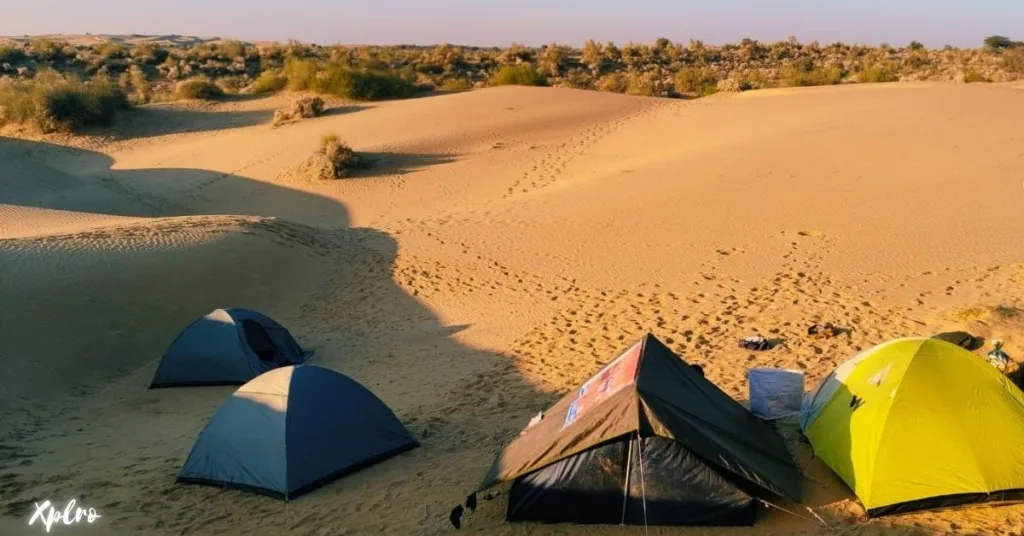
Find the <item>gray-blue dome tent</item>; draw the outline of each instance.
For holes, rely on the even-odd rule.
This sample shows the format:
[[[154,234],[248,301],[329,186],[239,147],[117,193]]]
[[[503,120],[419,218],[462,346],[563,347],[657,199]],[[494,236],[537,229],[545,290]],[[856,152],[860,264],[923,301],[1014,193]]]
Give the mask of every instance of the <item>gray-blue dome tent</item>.
[[[178,481],[231,487],[289,500],[339,477],[366,467],[418,446],[417,442],[387,406],[371,392],[354,380],[332,370],[311,365],[282,367],[264,374],[242,386],[223,404],[199,435],[178,477]]]
[[[180,333],[164,354],[149,388],[215,385],[240,385],[270,370],[284,366],[303,364],[314,352],[303,351],[287,329],[264,315],[247,309],[231,308],[216,310],[194,321]]]

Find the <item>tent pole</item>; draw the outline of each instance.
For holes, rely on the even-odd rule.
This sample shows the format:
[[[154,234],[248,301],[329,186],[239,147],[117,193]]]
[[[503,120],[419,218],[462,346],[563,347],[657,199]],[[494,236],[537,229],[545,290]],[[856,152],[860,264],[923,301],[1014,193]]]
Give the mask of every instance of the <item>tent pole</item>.
[[[632,439],[630,439],[628,445],[629,453],[628,451],[627,463],[624,482],[624,494],[623,499],[622,514],[619,526],[624,525],[624,520],[626,512],[631,473],[632,447]]]
[[[638,429],[637,433],[638,453],[639,462],[640,466],[639,467],[641,479],[642,500],[643,508],[644,520],[645,536],[648,530],[647,521],[646,496],[644,478],[644,467],[642,455],[642,437]]]

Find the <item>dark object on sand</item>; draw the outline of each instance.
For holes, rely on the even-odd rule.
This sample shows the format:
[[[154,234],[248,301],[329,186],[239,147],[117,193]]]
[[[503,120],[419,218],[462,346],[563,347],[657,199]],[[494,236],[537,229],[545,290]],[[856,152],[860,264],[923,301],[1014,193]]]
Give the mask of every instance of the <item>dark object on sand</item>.
[[[1009,357],[1002,349],[1003,341],[999,339],[993,341],[994,349],[987,354],[987,359],[990,364],[999,370],[1005,373],[1011,361]]]
[[[461,529],[461,519],[463,515],[464,509],[461,504],[453,508],[449,516],[449,520],[453,526],[457,529]]]
[[[764,351],[772,348],[772,344],[762,336],[753,336],[742,339],[739,343],[739,346],[746,349],[756,351]]]
[[[824,338],[831,338],[843,333],[841,329],[831,323],[827,323],[825,324],[814,324],[808,328],[807,333],[809,337],[817,339]]]
[[[980,337],[976,337],[966,332],[960,331],[954,332],[944,332],[933,336],[932,338],[946,341],[958,345],[965,349],[973,351],[983,347],[984,339]]]

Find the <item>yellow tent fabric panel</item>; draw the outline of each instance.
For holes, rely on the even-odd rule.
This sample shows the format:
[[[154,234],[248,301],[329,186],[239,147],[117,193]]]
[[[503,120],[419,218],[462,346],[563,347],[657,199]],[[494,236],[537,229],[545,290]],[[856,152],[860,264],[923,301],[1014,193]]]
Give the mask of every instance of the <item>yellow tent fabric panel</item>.
[[[1024,487],[1024,394],[982,358],[955,345],[934,339],[915,338],[895,340],[866,351],[845,377],[831,377],[833,394],[804,430],[817,455],[850,486],[869,512],[882,507],[954,495],[980,495]]]
[[[862,501],[870,495],[872,471],[889,408],[893,400],[890,395],[897,387],[912,359],[912,354],[905,351],[871,352],[850,373],[805,434],[811,442],[817,455],[839,475]],[[851,405],[855,394],[859,400],[855,410]]]

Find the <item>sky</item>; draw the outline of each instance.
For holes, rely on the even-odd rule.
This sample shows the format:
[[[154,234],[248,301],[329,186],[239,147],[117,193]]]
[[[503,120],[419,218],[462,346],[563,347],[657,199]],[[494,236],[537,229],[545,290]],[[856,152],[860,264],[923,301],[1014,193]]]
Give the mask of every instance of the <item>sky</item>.
[[[233,38],[249,41],[294,39],[321,44],[434,44],[443,42],[480,46],[506,46],[515,41],[530,46],[553,42],[578,46],[590,38],[622,44],[629,41],[650,43],[660,36],[682,44],[696,38],[710,45],[737,41],[745,37],[770,42],[795,36],[801,41],[904,45],[915,39],[932,48],[948,44],[960,47],[980,46],[985,36],[997,34],[1024,41],[1024,0],[427,0],[173,0],[169,2],[149,2],[142,0],[12,0],[0,10],[0,35],[13,36],[47,34],[170,34]]]

